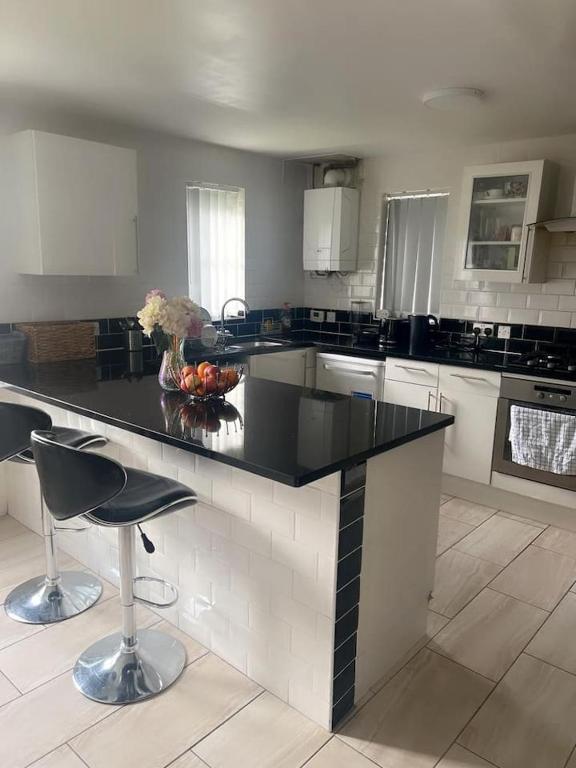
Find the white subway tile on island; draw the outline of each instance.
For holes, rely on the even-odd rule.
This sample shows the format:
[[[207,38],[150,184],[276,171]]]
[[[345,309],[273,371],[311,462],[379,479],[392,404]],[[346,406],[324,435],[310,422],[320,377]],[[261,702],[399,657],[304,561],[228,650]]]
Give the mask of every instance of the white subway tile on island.
[[[341,471],[337,472],[315,481],[309,485],[311,487],[316,488],[327,493],[340,497],[341,487]]]
[[[301,543],[272,531],[272,558],[277,561],[310,578],[315,579],[318,571],[318,552],[310,546]]]
[[[256,581],[266,583],[270,589],[274,594],[283,593],[288,595],[292,595],[292,589],[293,573],[290,568],[272,559],[255,553],[250,553],[250,577]]]
[[[247,520],[250,520],[253,499],[257,497],[245,491],[239,490],[226,482],[214,481],[212,491],[213,503],[233,516]]]
[[[275,482],[273,499],[277,504],[289,507],[300,512],[306,512],[319,518],[320,514],[322,494],[320,490],[309,486],[299,487],[293,487]]]
[[[231,482],[233,487],[245,492],[258,495],[264,498],[272,498],[273,492],[273,481],[269,479],[236,468],[232,468],[232,478]]]
[[[271,552],[271,530],[269,529],[238,518],[235,518],[232,522],[231,537],[234,541],[252,551],[262,555],[269,556]]]
[[[255,524],[268,527],[272,530],[288,538],[294,538],[295,532],[295,513],[293,509],[275,503],[265,498],[254,496],[252,500],[252,504],[251,519]]]

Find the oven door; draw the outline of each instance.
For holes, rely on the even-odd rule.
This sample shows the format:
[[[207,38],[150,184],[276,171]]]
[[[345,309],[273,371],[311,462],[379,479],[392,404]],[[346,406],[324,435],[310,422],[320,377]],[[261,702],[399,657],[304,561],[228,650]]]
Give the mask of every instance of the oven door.
[[[509,439],[510,431],[510,414],[511,406],[515,405],[525,408],[530,408],[540,411],[547,411],[557,413],[565,413],[571,416],[576,416],[574,411],[555,407],[549,408],[542,406],[501,397],[498,402],[493,459],[492,470],[500,473],[518,477],[536,482],[570,490],[576,492],[576,475],[569,475],[557,474],[533,468],[516,463],[512,459],[511,443]]]

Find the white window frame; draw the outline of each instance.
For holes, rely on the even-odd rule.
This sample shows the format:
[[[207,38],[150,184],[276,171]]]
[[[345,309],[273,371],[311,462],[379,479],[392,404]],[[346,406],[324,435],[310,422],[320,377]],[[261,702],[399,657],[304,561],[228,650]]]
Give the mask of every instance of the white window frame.
[[[187,257],[188,285],[188,294],[195,302],[205,307],[214,319],[219,317],[220,308],[226,299],[235,296],[245,299],[246,286],[245,253],[245,189],[241,187],[196,181],[186,183]],[[238,220],[231,223],[231,227],[237,226],[237,232],[217,229],[218,222],[216,210],[212,219],[208,224],[209,229],[200,234],[200,213],[196,220],[192,197],[194,190],[206,191],[231,192],[237,195],[237,210]],[[235,241],[232,248],[225,240],[233,236]],[[198,200],[197,212],[201,206]],[[218,243],[219,236],[223,242]]]

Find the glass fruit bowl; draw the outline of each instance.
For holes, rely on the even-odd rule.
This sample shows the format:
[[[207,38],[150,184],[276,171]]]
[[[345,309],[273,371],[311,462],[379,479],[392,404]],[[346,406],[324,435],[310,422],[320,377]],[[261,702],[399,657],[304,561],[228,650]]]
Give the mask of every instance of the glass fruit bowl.
[[[203,362],[198,365],[194,364],[186,365],[180,370],[179,383],[180,390],[196,401],[206,401],[223,397],[239,384],[245,368],[241,365],[232,363],[220,366],[216,363]]]

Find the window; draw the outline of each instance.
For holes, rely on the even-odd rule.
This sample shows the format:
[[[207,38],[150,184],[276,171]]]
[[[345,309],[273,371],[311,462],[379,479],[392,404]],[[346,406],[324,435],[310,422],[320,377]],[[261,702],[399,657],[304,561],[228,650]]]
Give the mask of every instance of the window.
[[[376,310],[386,310],[392,317],[417,313],[421,314],[438,313],[440,304],[440,291],[448,193],[438,192],[421,193],[386,196],[384,203],[383,219],[385,223],[384,234],[379,261]]]
[[[245,196],[243,188],[191,182],[187,187],[188,274],[189,296],[207,310],[214,317],[218,317],[223,303],[227,299],[233,297],[245,298]]]

